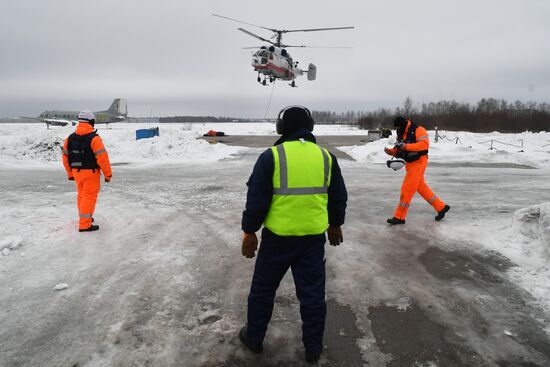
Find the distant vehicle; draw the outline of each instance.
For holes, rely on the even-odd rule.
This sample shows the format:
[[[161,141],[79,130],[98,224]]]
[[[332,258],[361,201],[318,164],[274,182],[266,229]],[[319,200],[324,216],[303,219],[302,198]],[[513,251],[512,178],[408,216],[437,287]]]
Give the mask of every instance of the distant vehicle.
[[[116,98],[108,109],[109,110],[94,112],[96,124],[105,124],[121,122],[127,119],[127,100]],[[37,118],[31,117],[30,119],[37,120],[46,123],[46,127],[53,126],[65,126],[69,124],[75,125],[77,122],[77,117],[80,111],[50,110],[43,111]]]
[[[348,47],[315,47],[302,45],[298,46],[286,45],[282,43],[282,37],[284,33],[297,32],[308,32],[334,30],[352,29],[355,27],[341,27],[287,30],[274,29],[245,22],[216,14],[211,14],[214,16],[268,30],[275,34],[270,38],[275,39],[275,42],[257,35],[249,31],[242,28],[237,29],[250,36],[270,44],[270,46],[247,47],[244,49],[257,49],[252,55],[252,66],[258,73],[257,81],[261,84],[265,86],[268,82],[272,83],[277,79],[291,81],[290,86],[296,87],[295,78],[304,74],[306,74],[309,81],[316,80],[316,66],[310,63],[307,70],[298,69],[298,61],[294,61],[286,49],[291,47],[298,48],[350,48]]]

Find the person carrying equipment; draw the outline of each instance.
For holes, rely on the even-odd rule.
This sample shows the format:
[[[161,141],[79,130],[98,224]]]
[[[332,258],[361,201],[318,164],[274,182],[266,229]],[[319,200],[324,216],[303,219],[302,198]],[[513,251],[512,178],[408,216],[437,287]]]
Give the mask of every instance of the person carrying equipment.
[[[246,207],[242,219],[243,240],[242,255],[252,259],[259,245],[255,232],[264,226],[248,300],[247,324],[239,332],[240,341],[254,353],[261,353],[268,324],[272,315],[275,294],[280,282],[290,267],[292,272],[299,302],[306,362],[315,363],[320,359],[326,314],[325,293],[325,275],[324,248],[327,232],[330,244],[336,246],[343,242],[341,226],[344,222],[347,197],[345,184],[335,156],[316,144],[313,132],[314,121],[309,110],[301,106],[290,106],[280,111],[277,123],[277,133],[282,135],[275,145],[261,154],[247,183],[248,188]]]
[[[95,117],[92,112],[85,110],[78,114],[78,125],[75,132],[65,139],[63,149],[63,163],[69,180],[75,181],[78,194],[77,199],[77,203],[79,211],[79,232],[86,232],[99,230],[99,226],[92,224],[94,211],[98,194],[100,189],[100,170],[105,178],[105,182],[110,182],[112,176],[112,172],[109,157],[106,151],[102,140],[93,128],[95,123]]]
[[[393,217],[386,222],[392,225],[405,224],[405,219],[413,196],[417,191],[437,212],[436,221],[442,220],[451,207],[445,204],[440,198],[436,196],[424,180],[424,175],[428,162],[429,136],[425,128],[414,124],[400,116],[394,119],[394,125],[397,129],[397,143],[393,149],[386,148],[384,149],[387,154],[405,160],[406,173],[401,190],[400,200]]]

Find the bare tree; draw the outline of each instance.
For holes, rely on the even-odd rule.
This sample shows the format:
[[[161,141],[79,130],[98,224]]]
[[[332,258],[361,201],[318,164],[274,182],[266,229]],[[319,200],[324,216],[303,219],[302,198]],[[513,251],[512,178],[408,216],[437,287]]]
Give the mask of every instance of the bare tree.
[[[403,114],[407,116],[410,116],[414,111],[414,107],[412,98],[409,96],[408,95],[403,104]]]

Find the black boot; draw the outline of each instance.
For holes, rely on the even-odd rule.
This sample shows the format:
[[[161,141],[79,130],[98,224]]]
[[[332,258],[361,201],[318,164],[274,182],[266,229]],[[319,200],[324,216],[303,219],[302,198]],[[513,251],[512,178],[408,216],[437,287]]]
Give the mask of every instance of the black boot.
[[[387,223],[391,224],[392,225],[405,224],[405,220],[403,219],[401,219],[394,217],[390,219],[387,219]]]
[[[305,359],[307,363],[312,364],[317,364],[320,358],[320,352],[314,353],[305,351]]]
[[[449,205],[445,205],[443,209],[440,211],[439,211],[437,216],[435,216],[435,220],[438,221],[442,220],[445,216],[446,213],[450,210],[450,206]]]
[[[247,334],[247,327],[245,326],[240,329],[239,336],[240,341],[252,352],[258,354],[263,352],[263,345],[261,344],[254,344],[249,341]]]
[[[87,232],[96,231],[100,228],[99,227],[98,225],[89,225],[91,226],[86,229],[79,229],[79,232]]]

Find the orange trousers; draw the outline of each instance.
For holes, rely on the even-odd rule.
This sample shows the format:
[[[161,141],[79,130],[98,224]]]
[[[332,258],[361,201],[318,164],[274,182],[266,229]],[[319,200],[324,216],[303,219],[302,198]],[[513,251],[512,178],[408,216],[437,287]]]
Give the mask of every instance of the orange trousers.
[[[401,189],[400,201],[395,211],[394,217],[405,220],[410,204],[415,193],[417,192],[438,212],[442,210],[445,205],[443,201],[436,196],[424,180],[424,175],[428,162],[427,156],[422,156],[419,160],[405,164],[406,174]]]
[[[92,219],[96,204],[97,199],[100,189],[100,173],[99,169],[92,170],[90,169],[72,169],[73,176],[74,176],[77,189],[77,203],[79,211],[79,229],[86,229],[90,227],[92,223]]]

